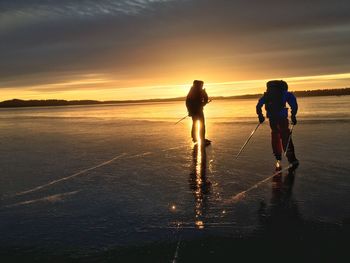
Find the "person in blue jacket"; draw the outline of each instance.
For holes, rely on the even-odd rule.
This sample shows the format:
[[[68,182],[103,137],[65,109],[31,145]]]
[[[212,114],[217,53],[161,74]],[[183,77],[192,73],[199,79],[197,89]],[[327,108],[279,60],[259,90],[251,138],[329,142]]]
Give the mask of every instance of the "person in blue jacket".
[[[264,123],[265,118],[262,112],[262,106],[265,105],[266,114],[269,119],[271,130],[271,137],[273,153],[275,155],[278,165],[282,158],[282,153],[285,152],[288,144],[286,155],[288,162],[296,166],[299,163],[295,155],[294,147],[292,139],[288,142],[291,132],[289,128],[288,109],[285,104],[288,103],[291,109],[291,123],[296,126],[297,122],[296,115],[298,110],[298,106],[296,98],[291,92],[288,92],[288,84],[282,80],[273,80],[266,83],[267,90],[259,100],[256,106],[256,111],[260,123]]]

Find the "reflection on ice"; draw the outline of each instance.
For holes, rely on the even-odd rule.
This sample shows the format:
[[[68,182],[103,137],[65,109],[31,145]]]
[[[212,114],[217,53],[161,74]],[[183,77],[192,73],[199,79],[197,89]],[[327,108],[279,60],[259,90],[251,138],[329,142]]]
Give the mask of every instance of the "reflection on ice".
[[[207,165],[206,148],[199,138],[199,133],[198,135],[198,143],[193,147],[192,158],[192,171],[190,174],[189,184],[194,196],[195,218],[195,224],[199,229],[203,229],[205,225],[204,220],[206,207],[207,209],[208,196],[211,192],[211,184],[207,177],[206,171],[207,169]],[[197,130],[199,131],[199,126]]]

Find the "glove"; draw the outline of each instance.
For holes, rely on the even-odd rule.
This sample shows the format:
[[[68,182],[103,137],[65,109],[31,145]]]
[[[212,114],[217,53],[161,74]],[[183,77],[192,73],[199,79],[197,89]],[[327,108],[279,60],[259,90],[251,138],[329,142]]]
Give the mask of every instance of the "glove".
[[[297,120],[295,115],[292,115],[291,117],[291,121],[293,125],[296,125],[297,124]]]
[[[265,121],[265,117],[261,114],[259,116],[258,114],[259,122],[259,123],[263,123]]]

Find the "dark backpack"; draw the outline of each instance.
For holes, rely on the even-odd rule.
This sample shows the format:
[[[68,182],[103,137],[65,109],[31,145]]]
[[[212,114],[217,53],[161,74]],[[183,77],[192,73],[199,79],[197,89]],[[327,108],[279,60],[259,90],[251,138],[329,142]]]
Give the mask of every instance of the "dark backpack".
[[[278,80],[273,80],[275,81],[271,81],[267,82],[267,90],[264,94],[265,102],[265,108],[269,115],[272,116],[278,116],[281,111],[285,108],[284,93],[288,90],[288,86],[286,82]]]

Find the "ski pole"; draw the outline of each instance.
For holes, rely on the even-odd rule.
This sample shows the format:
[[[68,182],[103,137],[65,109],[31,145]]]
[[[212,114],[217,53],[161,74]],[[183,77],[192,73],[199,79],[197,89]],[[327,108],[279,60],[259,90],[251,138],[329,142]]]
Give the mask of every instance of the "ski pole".
[[[261,123],[259,122],[257,126],[255,128],[251,133],[247,140],[246,140],[244,144],[241,148],[239,152],[237,154],[234,159],[236,160],[239,156],[245,147],[253,136],[255,132],[256,132],[259,127]]]
[[[188,115],[185,115],[185,116],[176,122],[175,125],[177,124],[188,117]]]
[[[284,154],[284,156],[286,156],[289,146],[293,130],[294,126],[292,123],[290,133],[288,139],[288,140]]]

